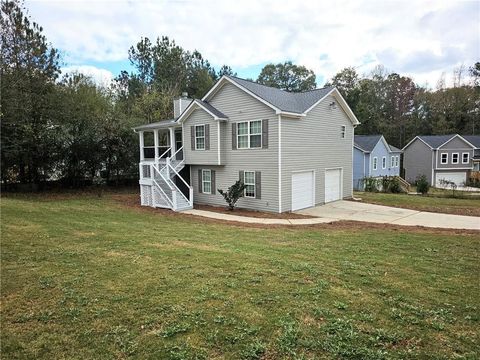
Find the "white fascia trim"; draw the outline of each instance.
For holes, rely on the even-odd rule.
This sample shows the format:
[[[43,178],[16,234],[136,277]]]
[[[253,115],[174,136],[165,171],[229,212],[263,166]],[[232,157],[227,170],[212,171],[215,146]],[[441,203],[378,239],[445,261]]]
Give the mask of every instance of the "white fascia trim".
[[[417,139],[421,141],[431,149],[433,150],[434,148],[432,147],[418,136],[415,137],[401,149],[403,151],[412,143]]]
[[[447,141],[438,147],[438,149],[439,149],[454,139],[458,137],[474,149],[476,148],[476,147],[461,136],[457,134],[453,136]]]
[[[278,115],[282,115],[290,117],[305,117],[306,115],[306,113],[296,113],[283,111],[277,110],[276,113]]]
[[[360,123],[347,103],[340,93],[336,88],[333,88],[333,89],[320,99],[304,112],[304,114],[306,114],[314,108],[324,100],[330,95],[334,95],[337,100],[342,108],[346,113],[350,120],[354,126],[359,125]]]
[[[221,133],[220,122],[217,122],[217,147],[218,165],[221,165],[221,148],[220,150],[221,142],[221,138],[220,140]]]
[[[278,137],[279,135],[278,142],[278,205],[278,212],[281,213],[282,211],[282,143],[281,139],[282,135],[281,128],[281,114],[278,114]]]
[[[215,119],[213,120],[221,120],[225,121],[229,119],[221,117],[223,118],[217,116],[206,108],[204,105],[196,100],[193,100],[189,105],[182,114],[177,120],[177,122],[182,122],[186,120],[191,113],[193,109],[193,105],[196,105],[201,108],[209,114]]]
[[[354,144],[353,147],[356,148],[364,153],[370,153],[370,152],[363,149],[357,145]]]
[[[391,154],[391,152],[393,152],[391,148],[390,149],[390,145],[386,142],[386,140],[383,135],[381,135],[381,139],[383,142],[385,146]]]
[[[224,75],[207,93],[202,99],[202,101],[206,101],[210,96],[211,95],[215,93],[219,87],[223,86],[224,82],[227,81],[240,89],[258,100],[263,103],[277,112],[277,114],[282,111],[281,110],[258,96],[242,86]]]
[[[436,173],[441,172],[444,170],[469,170],[473,168],[474,167],[466,167],[450,168],[440,168],[442,167],[435,169]],[[464,172],[462,171],[461,171],[459,172]]]

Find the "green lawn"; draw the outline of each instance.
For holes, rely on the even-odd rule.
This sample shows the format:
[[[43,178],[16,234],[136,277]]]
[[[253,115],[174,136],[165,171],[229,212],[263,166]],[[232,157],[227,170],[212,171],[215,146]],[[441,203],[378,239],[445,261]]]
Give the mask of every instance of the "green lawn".
[[[422,211],[436,212],[463,215],[476,216],[480,216],[480,195],[472,195],[459,193],[460,198],[446,197],[451,195],[451,191],[448,192],[436,190],[436,192],[427,196],[415,195],[397,194],[362,192],[356,192],[354,196],[361,199],[365,202],[377,204],[412,209]]]
[[[101,199],[85,196],[50,199],[21,197],[1,198],[1,359],[62,359],[67,358],[88,359],[145,358],[158,359],[257,358],[272,359],[283,358],[358,359],[453,358],[478,359],[480,355],[479,312],[480,234],[459,234],[430,230],[400,231],[394,228],[366,228],[354,225],[327,225],[315,228],[246,228],[216,223],[180,215],[163,216],[157,212],[123,206],[109,196]]]

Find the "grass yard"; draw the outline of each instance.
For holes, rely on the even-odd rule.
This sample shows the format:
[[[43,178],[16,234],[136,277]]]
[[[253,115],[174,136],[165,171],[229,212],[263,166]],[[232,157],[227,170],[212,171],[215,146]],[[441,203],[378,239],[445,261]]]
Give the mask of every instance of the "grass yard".
[[[358,192],[354,193],[355,197],[361,198],[364,202],[388,206],[398,207],[422,211],[434,212],[473,216],[480,216],[480,195],[463,195],[459,198],[447,197],[452,192],[439,191],[437,190],[434,194],[427,196],[416,195],[398,194],[363,192]]]
[[[340,224],[298,228],[250,228],[211,222],[198,218],[123,205],[110,194],[101,199],[85,195],[64,197],[20,196],[1,198],[1,359],[116,359],[120,358],[157,359],[250,359],[307,358],[331,359],[480,358],[480,310],[479,306],[480,234],[393,227]]]

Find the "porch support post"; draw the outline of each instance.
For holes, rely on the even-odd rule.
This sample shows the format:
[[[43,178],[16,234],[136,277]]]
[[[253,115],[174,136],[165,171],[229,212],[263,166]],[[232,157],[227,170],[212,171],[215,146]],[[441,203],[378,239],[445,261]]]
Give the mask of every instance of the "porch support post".
[[[171,152],[170,157],[175,153],[177,149],[176,150],[175,138],[174,129],[172,126],[170,129],[169,127],[169,132],[170,142]]]
[[[158,141],[158,129],[154,129],[154,147],[155,145],[154,152],[154,157],[155,157],[154,161],[156,165],[158,165],[159,159],[159,155],[160,157],[158,146],[159,146]]]
[[[144,133],[143,131],[139,131],[139,138],[140,156],[140,161],[143,162],[144,160],[144,153],[143,149],[144,145]]]

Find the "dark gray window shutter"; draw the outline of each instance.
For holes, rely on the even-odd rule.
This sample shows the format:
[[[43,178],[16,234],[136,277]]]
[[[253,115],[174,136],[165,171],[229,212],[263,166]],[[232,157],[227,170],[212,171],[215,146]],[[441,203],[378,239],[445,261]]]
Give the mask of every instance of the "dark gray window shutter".
[[[243,184],[244,182],[244,172],[245,171],[241,170],[239,172],[239,179]]]
[[[202,185],[202,169],[199,169],[198,172],[198,193],[202,193],[203,192]]]
[[[255,174],[255,198],[257,199],[261,199],[261,173],[260,171],[256,171]]]
[[[237,125],[236,123],[232,123],[232,150],[236,150],[237,148]]]
[[[205,126],[205,150],[210,150],[210,126],[211,125],[207,124]]]
[[[195,150],[195,126],[191,126],[191,150]]]
[[[211,194],[216,194],[216,174],[215,170],[211,170]]]
[[[268,149],[268,138],[269,132],[268,119],[263,119],[262,122],[262,148],[266,149],[267,147]]]

